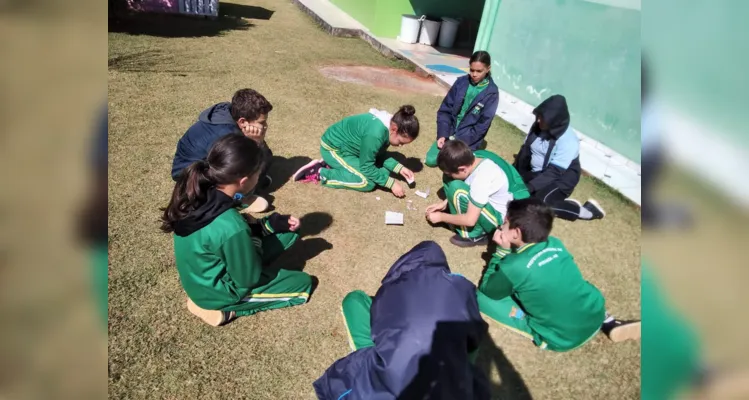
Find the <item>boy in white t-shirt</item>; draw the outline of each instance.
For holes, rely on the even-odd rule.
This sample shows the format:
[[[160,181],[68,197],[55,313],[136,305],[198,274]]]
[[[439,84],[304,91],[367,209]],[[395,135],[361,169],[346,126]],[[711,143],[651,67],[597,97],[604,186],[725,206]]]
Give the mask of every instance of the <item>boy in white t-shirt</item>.
[[[444,188],[446,199],[427,208],[426,219],[433,224],[446,223],[455,227],[457,234],[450,239],[451,243],[461,247],[468,247],[488,244],[490,235],[503,223],[508,201],[530,197],[529,193],[520,175],[511,165],[494,153],[482,150],[474,152],[463,142],[455,140],[444,143],[437,158],[437,165],[446,174]],[[450,213],[441,212],[449,207]]]

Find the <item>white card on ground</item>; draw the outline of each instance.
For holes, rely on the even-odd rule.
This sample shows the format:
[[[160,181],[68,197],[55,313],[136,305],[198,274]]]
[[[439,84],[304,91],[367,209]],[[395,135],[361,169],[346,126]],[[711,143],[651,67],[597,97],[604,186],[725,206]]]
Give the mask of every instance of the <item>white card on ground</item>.
[[[404,221],[403,215],[402,213],[387,211],[386,210],[385,217],[385,223],[388,225],[403,225],[403,219]]]
[[[418,189],[415,193],[416,195],[425,199],[429,196],[430,192],[430,188],[428,188],[424,191],[419,191]]]

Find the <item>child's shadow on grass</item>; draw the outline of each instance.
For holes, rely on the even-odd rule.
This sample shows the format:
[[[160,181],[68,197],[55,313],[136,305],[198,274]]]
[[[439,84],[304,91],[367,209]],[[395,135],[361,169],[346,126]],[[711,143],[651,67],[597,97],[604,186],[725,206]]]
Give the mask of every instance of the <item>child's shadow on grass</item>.
[[[303,166],[311,161],[311,158],[304,156],[295,156],[288,158],[274,155],[272,158],[271,165],[268,172],[272,180],[272,183],[262,191],[266,193],[271,193],[276,191],[285,185],[291,178],[293,174]]]
[[[313,212],[300,217],[301,226],[299,232],[301,239],[299,240],[270,265],[271,268],[282,268],[288,270],[302,271],[306,266],[306,262],[316,257],[325,251],[333,248],[333,245],[324,238],[309,238],[308,236],[316,235],[324,231],[333,223],[333,219],[332,215],[324,212]]]
[[[476,361],[476,366],[486,374],[487,378],[490,378],[492,364],[494,364],[501,380],[501,384],[490,382],[491,390],[491,398],[496,399],[509,399],[532,400],[532,397],[523,379],[505,355],[503,351],[496,345],[491,337],[487,334],[484,338],[480,346]]]

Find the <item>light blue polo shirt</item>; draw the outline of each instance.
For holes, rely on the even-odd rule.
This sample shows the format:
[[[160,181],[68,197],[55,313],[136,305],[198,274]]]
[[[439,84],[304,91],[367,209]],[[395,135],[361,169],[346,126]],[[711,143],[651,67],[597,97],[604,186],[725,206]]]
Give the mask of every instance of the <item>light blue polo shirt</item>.
[[[549,164],[553,164],[563,169],[569,168],[571,162],[579,156],[579,140],[572,128],[570,126],[565,132],[557,141],[553,149],[549,160]],[[533,172],[539,172],[543,170],[545,157],[549,147],[549,141],[538,137],[531,145],[531,167]]]

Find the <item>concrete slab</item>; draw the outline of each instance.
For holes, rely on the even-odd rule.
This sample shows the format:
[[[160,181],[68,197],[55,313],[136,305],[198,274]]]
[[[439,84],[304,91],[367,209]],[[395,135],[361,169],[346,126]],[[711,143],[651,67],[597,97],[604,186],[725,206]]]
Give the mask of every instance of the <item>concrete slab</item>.
[[[316,22],[331,35],[342,37],[359,37],[361,31],[368,31],[364,26],[334,5],[327,0],[292,0],[300,9],[312,17]]]

